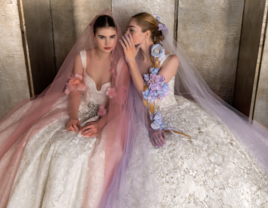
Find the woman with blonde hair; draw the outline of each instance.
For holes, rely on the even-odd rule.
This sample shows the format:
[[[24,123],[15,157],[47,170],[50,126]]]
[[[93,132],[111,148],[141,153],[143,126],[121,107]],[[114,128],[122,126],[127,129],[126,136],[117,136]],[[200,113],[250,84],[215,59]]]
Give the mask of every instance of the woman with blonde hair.
[[[131,153],[128,159],[128,168],[126,172],[126,177],[122,177],[119,186],[110,186],[110,190],[118,193],[115,197],[107,196],[103,202],[103,207],[161,207],[165,208],[190,207],[268,207],[268,130],[257,124],[251,124],[247,117],[238,112],[212,92],[194,66],[183,52],[181,48],[168,37],[168,30],[164,24],[160,22],[160,18],[144,12],[132,16],[129,21],[126,34],[121,38],[121,44],[124,49],[125,56],[136,91],[133,95],[136,106],[144,105],[147,110],[145,116],[139,120],[135,128],[137,132]]]

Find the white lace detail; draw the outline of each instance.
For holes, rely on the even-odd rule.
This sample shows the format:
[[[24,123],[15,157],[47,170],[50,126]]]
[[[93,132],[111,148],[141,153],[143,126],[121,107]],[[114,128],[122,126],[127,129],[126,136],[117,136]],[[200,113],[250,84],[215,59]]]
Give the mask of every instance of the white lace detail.
[[[140,207],[153,208],[181,208],[192,207],[196,208],[205,207],[210,207],[257,208],[268,207],[268,178],[258,169],[258,165],[248,156],[236,139],[224,126],[220,124],[200,107],[182,97],[175,96],[178,105],[167,108],[163,108],[160,112],[163,117],[163,121],[173,127],[181,129],[186,133],[192,135],[191,139],[178,135],[168,134],[165,148],[154,148],[149,140],[148,134],[143,126],[138,126],[137,132],[141,132],[136,143],[130,163],[127,175],[128,183],[130,187],[129,192],[120,194],[126,208],[136,208]],[[143,155],[144,151],[148,152],[145,159]],[[145,160],[149,166],[143,166]],[[144,196],[139,199],[138,196]]]
[[[171,94],[163,100],[156,100],[155,104],[157,111],[161,113],[164,123],[171,127],[181,129],[187,134],[191,135],[191,139],[180,135],[168,134],[165,148],[154,148],[150,141],[148,133],[143,125],[138,125],[136,130],[139,134],[138,139],[135,143],[134,148],[127,173],[127,178],[129,191],[125,193],[120,192],[119,195],[124,208],[137,208],[141,207],[152,208],[183,208],[220,207],[225,208],[229,207],[238,208],[257,208],[268,207],[268,178],[258,167],[254,160],[249,157],[243,147],[229,130],[197,105],[182,97],[174,95],[174,88],[175,76],[168,83],[171,90]]]
[[[175,78],[175,76],[173,76],[169,82],[170,83],[166,83],[168,84],[170,89],[170,93],[169,96],[166,97],[162,100],[156,99],[154,105],[155,103],[156,110],[159,111],[164,108],[172,106],[177,105],[176,98],[175,100],[174,94]],[[160,68],[162,65],[165,61],[172,53],[168,54],[166,54],[164,59],[160,61]]]
[[[101,139],[84,137],[79,133],[71,132],[64,129],[69,117],[67,113],[68,101],[68,94],[57,101],[57,102],[47,115],[33,127],[40,125],[45,126],[29,140],[25,147],[23,155],[15,180],[7,208],[16,208],[20,207],[31,208],[61,208],[65,207],[76,208],[81,208],[84,186],[86,184],[89,191],[87,196],[89,199],[87,206],[89,208],[96,208],[101,198],[103,185],[104,173],[105,145],[105,128],[104,130]],[[108,83],[104,84],[99,92],[96,88],[95,82],[89,77],[87,73],[84,73],[84,79],[87,86],[87,90],[84,94],[79,109],[79,116],[82,126],[87,122],[97,120],[98,116],[89,118],[89,103],[93,103],[97,105],[105,105],[108,98],[106,94],[106,89],[111,85]],[[45,119],[60,109],[65,109],[60,117]],[[80,52],[84,68],[85,66],[85,52]],[[85,176],[88,170],[89,177],[89,181],[85,181]]]
[[[175,100],[174,93],[174,88],[175,80],[175,76],[173,76],[169,82],[168,84],[170,89],[170,94],[162,100],[158,99],[156,99],[154,105],[155,103],[156,111],[160,111],[160,110],[168,107],[177,105],[176,98]]]
[[[168,134],[165,148],[154,148],[150,142],[148,132],[143,125],[137,125],[138,139],[135,144],[127,173],[129,191],[117,194],[125,208],[195,208],[206,207],[261,208],[268,207],[268,177],[258,169],[258,165],[248,156],[243,147],[229,131],[201,108],[195,104],[182,97],[172,95],[177,104],[170,107],[166,104],[159,103],[159,109],[165,123],[172,127],[180,129],[193,137],[191,139],[178,135]],[[81,208],[84,184],[89,184],[89,198],[88,207],[96,207],[101,196],[104,170],[104,156],[105,136],[100,140],[96,138],[91,139],[83,137],[79,134],[65,130],[65,125],[69,117],[64,110],[60,118],[47,118],[58,110],[67,109],[68,103],[68,96],[63,96],[55,105],[48,115],[34,126],[45,125],[41,130],[32,137],[26,145],[20,166],[16,176],[7,208],[60,208],[64,207],[75,208]],[[85,75],[85,80],[88,90],[83,99],[85,106],[79,109],[80,118],[82,122],[98,119],[95,117],[88,119],[86,104],[91,101],[96,104],[103,104],[106,99],[105,90],[109,85],[104,86],[101,90],[97,91],[94,81]],[[89,183],[84,181],[87,170],[92,174]],[[145,162],[149,166],[143,166]],[[174,86],[172,82],[168,83]]]

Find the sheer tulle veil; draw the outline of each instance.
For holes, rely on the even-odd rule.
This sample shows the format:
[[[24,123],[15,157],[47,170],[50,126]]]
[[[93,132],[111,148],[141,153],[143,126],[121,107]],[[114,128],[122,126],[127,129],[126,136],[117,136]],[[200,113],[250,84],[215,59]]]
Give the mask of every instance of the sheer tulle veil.
[[[64,94],[66,82],[73,71],[75,58],[81,50],[88,50],[93,59],[94,54],[92,49],[97,46],[94,45],[93,28],[94,23],[97,17],[101,15],[108,15],[112,17],[112,13],[109,9],[105,9],[93,19],[91,23],[87,26],[74,45],[59,70],[52,84],[38,96],[35,98],[24,101],[14,108],[0,123],[0,208],[6,207],[14,181],[23,153],[26,144],[28,140],[45,126],[59,118],[63,114],[68,114],[68,108],[56,108],[59,102],[62,98],[68,96]],[[108,186],[116,166],[122,156],[125,142],[124,142],[127,124],[127,113],[132,112],[128,108],[127,102],[130,77],[124,58],[123,52],[120,44],[118,44],[118,37],[121,37],[121,31],[114,19],[117,32],[117,43],[111,54],[111,68],[112,76],[111,85],[116,88],[117,96],[109,100],[108,113],[108,122],[105,128],[107,140],[105,150],[105,167],[104,184],[103,191]],[[86,183],[89,179],[89,174],[87,174],[84,189],[83,207],[88,207],[88,187]],[[66,98],[64,102],[69,102]],[[102,136],[102,132],[98,135]]]
[[[239,141],[247,152],[259,166],[261,171],[263,171],[268,175],[268,130],[257,123],[250,122],[249,118],[239,112],[216,95],[208,86],[178,42],[169,37],[168,30],[163,30],[162,33],[163,38],[162,45],[168,53],[174,53],[178,58],[180,63],[177,72],[175,80],[175,93],[195,103],[204,109],[231,132],[237,141]],[[115,207],[119,208],[130,207],[131,201],[133,197],[143,202],[144,194],[146,194],[146,199],[151,198],[154,203],[159,200],[157,194],[157,181],[147,174],[138,176],[139,172],[138,170],[132,170],[128,173],[127,168],[128,166],[135,143],[137,149],[139,149],[139,154],[143,156],[144,161],[136,166],[144,170],[141,166],[145,167],[153,161],[148,160],[150,153],[149,148],[153,149],[153,146],[149,146],[142,142],[137,142],[138,133],[134,132],[131,136],[131,141],[125,147],[125,152],[128,152],[123,157],[115,173],[113,180],[104,196],[101,204],[101,208]],[[142,100],[131,84],[130,89],[135,107],[136,112],[140,112],[136,121],[132,121],[134,124],[141,123],[146,127],[147,118],[146,117],[146,110],[143,109],[142,104]],[[151,188],[151,191],[143,190],[135,190],[135,185],[131,185],[129,179],[129,175],[140,177],[139,180],[143,177],[145,183],[149,181],[150,185],[144,185]],[[136,58],[137,64],[140,59],[138,55]],[[149,136],[144,135],[144,139]],[[128,176],[125,175],[126,171]],[[155,170],[149,170],[152,172]],[[131,196],[125,193],[129,193]],[[186,133],[191,134],[191,132]],[[139,202],[134,203],[139,204]]]
[[[209,113],[215,117],[219,122],[227,127],[227,128],[244,147],[247,152],[253,157],[260,166],[260,168],[268,174],[268,130],[256,122],[251,122],[249,118],[241,113],[217,96],[208,86],[180,45],[180,44],[173,40],[169,37],[168,30],[162,31],[164,38],[162,43],[164,48],[168,51],[175,54],[179,59],[180,63],[176,78],[175,89],[176,93],[189,99],[198,104]]]

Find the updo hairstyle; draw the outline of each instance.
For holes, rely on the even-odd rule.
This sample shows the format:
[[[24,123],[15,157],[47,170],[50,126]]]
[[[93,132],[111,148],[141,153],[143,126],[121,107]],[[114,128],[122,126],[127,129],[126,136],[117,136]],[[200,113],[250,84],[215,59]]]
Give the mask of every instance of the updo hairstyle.
[[[112,27],[116,28],[115,24],[112,17],[107,15],[103,15],[99,16],[96,20],[94,24],[93,29],[94,34],[96,34],[97,29],[99,28]]]
[[[142,12],[132,16],[132,19],[135,19],[136,23],[142,28],[142,32],[147,32],[145,31],[150,30],[151,32],[151,37],[153,41],[154,44],[161,44],[162,39],[163,41],[162,31],[159,31],[158,23],[159,23],[154,16],[146,12]],[[157,68],[159,64],[158,58],[155,59],[155,61],[153,56],[151,56],[151,60],[154,65],[154,66],[152,67]]]

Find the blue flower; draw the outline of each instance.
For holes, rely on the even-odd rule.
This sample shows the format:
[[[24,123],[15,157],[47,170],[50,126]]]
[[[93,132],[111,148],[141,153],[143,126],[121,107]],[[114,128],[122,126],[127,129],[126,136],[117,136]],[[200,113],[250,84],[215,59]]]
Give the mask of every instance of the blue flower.
[[[152,121],[151,126],[152,128],[156,130],[158,129],[162,129],[164,125],[164,123],[162,121],[162,117],[160,113],[157,112],[155,113],[154,114],[150,116]]]
[[[154,102],[157,96],[158,95],[154,92],[151,92],[148,88],[146,91],[142,92],[142,93],[144,100],[148,100],[148,102]]]
[[[165,49],[159,44],[154,44],[151,48],[151,55],[155,58],[159,57],[164,54],[165,54]]]
[[[148,98],[150,95],[150,90],[146,89],[148,90],[142,92],[143,98],[146,100],[148,100]]]
[[[158,74],[159,70],[159,68],[155,68],[151,67],[149,70],[151,74]]]

